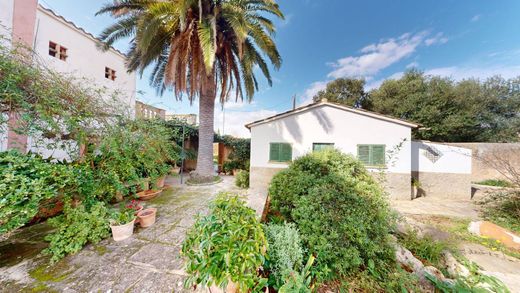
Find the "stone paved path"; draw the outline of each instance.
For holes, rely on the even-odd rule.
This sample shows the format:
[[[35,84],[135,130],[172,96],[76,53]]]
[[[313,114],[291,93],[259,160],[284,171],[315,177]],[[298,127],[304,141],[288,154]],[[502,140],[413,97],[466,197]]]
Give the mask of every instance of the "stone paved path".
[[[45,224],[35,225],[22,230],[5,241],[0,242],[0,292],[152,292],[189,292],[183,286],[184,275],[183,262],[179,254],[186,230],[194,224],[196,214],[207,212],[209,202],[219,191],[232,191],[245,195],[245,191],[235,188],[233,177],[224,177],[224,181],[216,185],[199,187],[180,185],[177,178],[168,178],[166,183],[172,186],[155,199],[145,202],[145,206],[158,208],[156,224],[148,228],[136,228],[133,237],[118,243],[109,238],[96,245],[89,245],[75,255],[66,257],[55,265],[49,266],[47,257],[38,254],[46,245],[42,239],[49,229]]]

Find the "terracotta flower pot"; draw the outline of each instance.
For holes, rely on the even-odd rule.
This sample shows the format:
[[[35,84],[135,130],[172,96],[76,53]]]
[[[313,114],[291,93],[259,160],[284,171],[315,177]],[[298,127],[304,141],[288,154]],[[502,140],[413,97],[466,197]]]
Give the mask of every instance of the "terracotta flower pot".
[[[153,198],[162,192],[162,188],[161,190],[149,190],[143,191],[136,193],[136,195],[139,199],[140,200],[148,200]]]
[[[159,177],[155,182],[154,187],[158,189],[160,189],[164,187],[166,176],[161,176],[163,177]]]
[[[227,285],[225,290],[222,289],[214,285],[213,285],[207,290],[211,293],[234,293],[238,292],[238,285],[235,283],[231,281],[229,281]]]
[[[144,228],[150,226],[154,224],[156,219],[156,215],[157,209],[155,208],[148,208],[138,212],[137,216],[139,220],[140,226]]]
[[[144,207],[143,206],[139,206],[135,209],[135,213],[133,213],[137,216],[138,213],[143,210]]]
[[[135,217],[133,220],[123,225],[110,225],[112,231],[113,239],[116,241],[121,241],[126,239],[132,236],[134,227]]]

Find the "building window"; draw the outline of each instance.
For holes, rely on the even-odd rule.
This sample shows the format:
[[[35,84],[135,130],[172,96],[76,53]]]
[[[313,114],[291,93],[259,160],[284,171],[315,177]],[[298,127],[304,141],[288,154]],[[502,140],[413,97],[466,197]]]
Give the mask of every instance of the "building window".
[[[326,149],[333,149],[334,147],[334,143],[313,143],[313,151],[318,151]]]
[[[106,67],[105,68],[105,78],[113,80],[117,79],[116,78],[116,71],[110,68]]]
[[[57,58],[65,62],[68,56],[67,53],[67,48],[64,47],[58,44],[51,41],[49,41],[49,55],[53,57]]]
[[[270,143],[270,146],[269,161],[278,162],[288,162],[292,160],[292,146],[288,143]]]
[[[385,145],[357,145],[357,156],[359,160],[363,163],[368,166],[385,166]]]

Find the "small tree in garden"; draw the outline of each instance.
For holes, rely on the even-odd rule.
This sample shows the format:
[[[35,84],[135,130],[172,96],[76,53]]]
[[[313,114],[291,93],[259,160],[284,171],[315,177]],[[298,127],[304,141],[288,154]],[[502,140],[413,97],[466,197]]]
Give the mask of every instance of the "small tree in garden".
[[[193,227],[188,231],[187,236],[182,246],[182,254],[187,258],[186,271],[189,275],[185,284],[189,286],[196,285],[209,286],[214,285],[223,288],[229,285],[236,288],[238,292],[258,292],[265,287],[267,280],[260,277],[257,272],[264,263],[267,247],[267,243],[262,226],[259,222],[254,211],[245,206],[245,202],[241,200],[235,195],[220,193],[211,205],[209,216],[199,217]]]
[[[290,166],[273,177],[269,190],[271,198],[271,214],[278,214],[288,221],[295,223],[300,232],[302,240],[308,251],[316,257],[316,269],[321,279],[329,279],[347,274],[361,267],[366,267],[371,264],[382,269],[394,260],[394,252],[388,241],[388,235],[391,231],[393,220],[382,189],[360,162],[351,156],[342,153],[337,150],[326,150],[306,155],[295,160]]]

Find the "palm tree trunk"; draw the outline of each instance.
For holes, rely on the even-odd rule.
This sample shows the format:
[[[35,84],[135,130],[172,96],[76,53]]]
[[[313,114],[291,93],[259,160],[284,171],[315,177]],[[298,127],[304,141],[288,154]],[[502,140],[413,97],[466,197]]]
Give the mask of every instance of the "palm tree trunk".
[[[205,80],[212,85],[204,86],[199,101],[199,139],[197,161],[195,176],[199,177],[199,180],[208,181],[212,181],[214,173],[213,160],[214,125],[214,112],[216,91],[215,88],[213,78]]]

